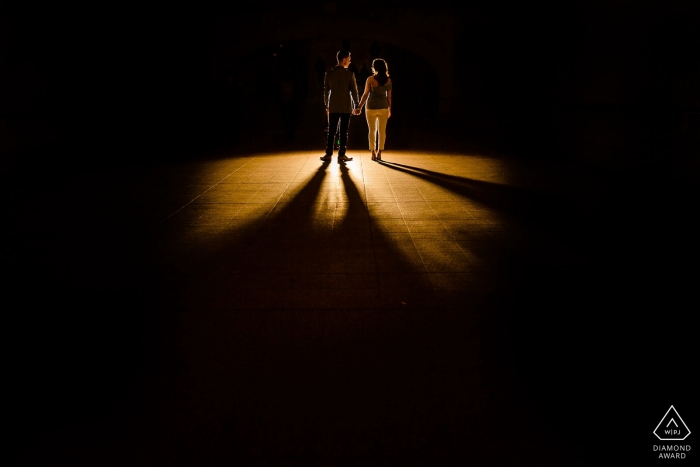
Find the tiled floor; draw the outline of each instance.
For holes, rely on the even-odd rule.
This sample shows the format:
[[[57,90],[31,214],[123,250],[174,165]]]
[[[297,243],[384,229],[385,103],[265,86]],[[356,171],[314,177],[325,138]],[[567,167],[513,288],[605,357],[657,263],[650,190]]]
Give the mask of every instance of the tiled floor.
[[[430,152],[407,149],[385,152],[383,163],[372,162],[365,152],[349,151],[354,160],[345,164],[320,162],[318,151],[270,151],[164,166],[143,179],[142,227],[150,239],[151,262],[159,265],[159,281],[176,317],[181,357],[180,376],[189,389],[178,404],[179,416],[192,417],[203,432],[245,430],[254,447],[270,451],[264,455],[306,465],[401,464],[413,456],[419,466],[441,454],[447,457],[483,447],[473,458],[483,463],[514,463],[526,452],[548,464],[559,455],[531,433],[514,400],[497,345],[505,343],[506,328],[495,330],[496,322],[506,319],[499,310],[511,276],[512,258],[540,249],[538,261],[552,268],[571,268],[579,253],[555,232],[550,232],[546,250],[537,235],[544,227],[519,217],[521,208],[535,215],[557,196],[555,179],[533,186],[536,179],[524,163],[516,170],[507,160],[462,152]],[[512,449],[500,451],[489,433],[502,431]],[[237,439],[230,448],[254,459],[257,454]],[[170,445],[185,435],[176,430],[154,444]],[[266,436],[269,428],[287,439],[280,445]]]
[[[42,314],[64,336],[86,339],[73,322],[103,330],[88,341],[92,352],[61,350],[62,344],[36,358],[55,377],[66,379],[61,361],[73,359],[71,378],[84,384],[94,378],[117,390],[94,389],[96,395],[120,393],[109,414],[88,416],[53,431],[40,432],[23,454],[26,464],[66,461],[74,465],[428,465],[574,465],[589,454],[586,428],[608,412],[609,407],[641,379],[634,363],[618,369],[618,336],[628,325],[627,310],[670,303],[664,291],[681,276],[666,267],[664,275],[644,273],[643,264],[662,264],[653,249],[640,256],[628,238],[672,244],[661,225],[642,222],[662,202],[640,194],[639,205],[628,212],[631,193],[580,164],[485,155],[444,142],[386,151],[383,163],[372,162],[366,152],[348,151],[354,161],[322,163],[319,151],[300,144],[224,153],[214,158],[142,165],[129,163],[114,173],[51,179],[40,186],[28,182],[14,194],[23,200],[8,215],[7,257],[36,282],[15,279],[22,296],[51,291],[52,302],[70,303],[76,315]],[[641,326],[625,345],[636,345],[636,356],[653,357],[653,349],[641,343],[653,326]],[[44,407],[86,404],[72,385]],[[636,299],[618,279],[624,275],[651,293]],[[65,342],[49,329],[38,334],[50,342]],[[684,246],[692,232],[687,227],[674,234]],[[36,443],[54,446],[56,451],[36,450]]]
[[[455,291],[474,297],[488,291],[488,276],[496,267],[492,259],[512,244],[510,232],[522,233],[523,228],[508,212],[510,200],[500,200],[510,190],[528,191],[526,174],[513,174],[505,161],[477,155],[428,153],[405,150],[385,153],[384,163],[373,163],[366,153],[349,152],[356,159],[346,164],[320,162],[317,152],[268,152],[174,166],[147,183],[156,183],[164,191],[142,204],[144,225],[155,239],[157,253],[172,260],[172,266],[194,274],[211,289],[203,296],[198,289],[176,301],[194,308],[246,309],[251,308],[299,309],[396,308],[455,299]]]

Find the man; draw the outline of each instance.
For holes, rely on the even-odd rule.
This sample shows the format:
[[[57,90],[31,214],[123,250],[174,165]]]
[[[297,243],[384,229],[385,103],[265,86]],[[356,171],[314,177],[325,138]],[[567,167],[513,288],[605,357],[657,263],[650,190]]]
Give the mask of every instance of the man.
[[[361,114],[358,106],[359,100],[357,86],[353,72],[347,69],[351,61],[350,52],[340,51],[336,55],[338,64],[326,73],[324,79],[324,102],[329,123],[325,156],[320,159],[324,161],[330,161],[333,155],[334,143],[337,134],[340,140],[338,154],[338,162],[352,161],[351,157],[346,156],[346,150],[348,131],[351,114],[356,115]]]

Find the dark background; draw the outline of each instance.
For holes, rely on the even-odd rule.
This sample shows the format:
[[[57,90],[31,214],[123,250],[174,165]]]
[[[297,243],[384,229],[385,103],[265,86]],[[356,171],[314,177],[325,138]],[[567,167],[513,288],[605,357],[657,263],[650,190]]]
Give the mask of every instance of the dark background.
[[[695,226],[700,125],[700,5],[696,2],[569,2],[559,5],[518,2],[443,3],[436,7],[397,2],[338,2],[331,9],[337,17],[362,8],[388,23],[410,8],[454,17],[451,62],[455,92],[445,112],[440,112],[438,71],[427,58],[395,44],[381,43],[401,87],[415,90],[411,108],[422,111],[396,117],[393,132],[408,134],[417,126],[475,141],[481,149],[530,159],[582,161],[599,184],[589,192],[586,205],[600,222],[588,232],[598,268],[587,295],[567,297],[565,288],[549,298],[549,309],[559,309],[560,315],[512,314],[504,328],[527,330],[513,334],[511,345],[520,356],[512,371],[528,396],[540,401],[541,416],[584,440],[593,429],[606,442],[630,442],[633,449],[650,449],[654,439],[630,439],[634,423],[649,423],[648,434],[672,403],[694,431],[692,367],[689,348],[696,334],[690,324],[696,304],[697,230]],[[135,10],[103,7],[34,9],[15,5],[0,8],[0,153],[2,157],[2,253],[6,376],[12,445],[25,447],[39,433],[85,418],[114,420],[134,389],[159,361],[157,342],[168,334],[159,326],[158,279],[149,269],[132,223],[126,166],[144,167],[165,160],[180,161],[244,147],[263,128],[246,126],[244,115],[276,96],[265,88],[274,86],[274,64],[265,60],[276,45],[250,42],[231,24],[232,38],[250,48],[227,69],[211,29],[224,16],[236,18],[236,8],[174,7]],[[287,44],[296,77],[306,90],[304,102],[313,102],[316,86],[304,78],[315,63],[303,62],[305,48],[317,36],[310,30],[307,40],[294,36]],[[295,7],[283,2],[265,2],[265,7],[246,5],[262,15],[282,11],[290,23],[328,9],[321,1]],[[602,404],[610,411],[609,420],[591,428],[574,421]],[[503,301],[507,309],[527,309],[539,299],[526,290]],[[557,386],[579,385],[580,401],[558,399]],[[591,353],[611,356],[600,368],[586,368]],[[605,394],[580,375],[584,373],[610,382]],[[219,130],[232,122],[247,130],[228,135]],[[561,348],[573,357],[563,364],[557,357]],[[238,86],[225,88],[227,73]],[[629,381],[647,381],[642,387],[630,386]]]

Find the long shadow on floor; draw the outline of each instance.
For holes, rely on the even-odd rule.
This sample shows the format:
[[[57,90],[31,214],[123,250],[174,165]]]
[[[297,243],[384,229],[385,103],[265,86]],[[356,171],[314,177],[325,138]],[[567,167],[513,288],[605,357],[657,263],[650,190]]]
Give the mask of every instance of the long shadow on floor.
[[[417,178],[447,189],[456,194],[478,202],[503,214],[521,223],[531,223],[535,225],[546,223],[553,225],[560,225],[567,220],[566,216],[571,213],[570,201],[563,197],[561,193],[554,193],[501,184],[441,173],[417,167],[384,160],[380,162],[386,167],[409,174]]]
[[[492,302],[508,337],[505,351],[512,386],[520,388],[517,395],[523,408],[534,419],[540,418],[543,431],[559,427],[563,436],[560,441],[582,440],[589,436],[591,426],[609,407],[605,392],[599,384],[615,372],[608,360],[615,346],[613,328],[601,327],[599,323],[612,319],[609,310],[596,304],[609,297],[610,285],[600,274],[600,258],[586,235],[591,227],[580,224],[581,218],[575,199],[569,194],[534,190],[487,182],[437,172],[418,167],[383,161],[385,167],[403,172],[446,189],[455,194],[478,202],[507,219],[511,228],[491,231],[492,245],[498,245],[498,252],[489,251],[476,242],[473,250],[487,261],[498,266],[498,273],[495,278],[497,294]],[[590,339],[597,341],[595,350],[590,347]],[[587,218],[587,222],[597,222],[596,218]]]
[[[408,233],[386,233],[374,223],[362,196],[350,174],[351,167],[340,166],[341,187],[327,178],[328,164],[323,164],[297,191],[293,190],[262,222],[246,228],[233,224],[208,248],[177,259],[181,273],[161,277],[168,296],[163,298],[173,320],[167,327],[179,335],[171,341],[168,358],[177,362],[159,383],[163,400],[175,401],[144,417],[144,427],[156,423],[161,429],[149,432],[145,449],[134,453],[144,461],[163,456],[178,465],[188,459],[216,465],[234,460],[278,463],[284,460],[301,465],[329,462],[374,462],[433,465],[436,459],[469,459],[477,464],[486,462],[501,436],[513,437],[514,450],[495,455],[510,463],[527,441],[516,437],[517,415],[509,410],[508,393],[497,354],[498,326],[487,313],[490,304],[476,300],[479,290],[465,290],[460,300],[440,304]],[[153,447],[168,446],[168,453]]]

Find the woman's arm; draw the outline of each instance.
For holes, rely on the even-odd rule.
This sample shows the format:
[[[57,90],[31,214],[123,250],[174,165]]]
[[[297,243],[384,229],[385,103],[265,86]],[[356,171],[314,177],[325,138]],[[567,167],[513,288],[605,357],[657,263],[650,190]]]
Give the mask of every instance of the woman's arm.
[[[365,89],[360,101],[358,108],[361,110],[369,96],[371,89],[371,81],[372,77],[368,77],[366,81]]]
[[[392,91],[390,88],[387,92],[388,108],[388,119],[391,115],[392,99]]]

